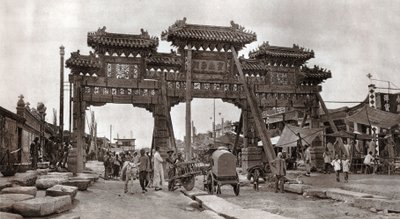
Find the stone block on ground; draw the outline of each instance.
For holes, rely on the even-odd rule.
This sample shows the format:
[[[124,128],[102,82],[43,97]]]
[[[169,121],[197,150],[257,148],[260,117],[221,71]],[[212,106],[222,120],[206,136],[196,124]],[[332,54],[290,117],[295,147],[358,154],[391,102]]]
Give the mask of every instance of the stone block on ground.
[[[204,195],[202,196],[197,196],[196,198],[201,204],[205,208],[213,211],[220,215],[221,215],[227,218],[231,218],[246,219],[250,218],[255,219],[259,219],[257,218],[263,219],[267,218],[272,219],[283,219],[288,217],[278,215],[258,209],[244,209],[238,205],[229,202],[224,199],[214,195]]]
[[[61,184],[67,181],[68,179],[69,178],[59,176],[61,177],[60,178],[54,177],[47,177],[47,174],[46,177],[43,177],[43,176],[36,180],[36,187],[39,189],[47,189],[55,185]]]
[[[0,190],[4,189],[5,188],[13,186],[12,185],[12,183],[8,181],[7,182],[4,178],[0,178]]]
[[[305,189],[303,193],[303,196],[308,196],[320,198],[324,199],[328,198],[326,194],[326,189],[320,188],[308,188],[310,189]]]
[[[34,186],[36,181],[38,177],[38,175],[37,171],[31,170],[24,173],[17,173],[11,180],[12,183],[22,186]]]
[[[206,215],[206,218],[217,219],[223,219],[225,218],[221,216],[217,214],[217,213],[210,210],[205,210],[201,212]]]
[[[34,197],[35,196],[24,194],[1,194],[0,197],[0,211],[3,212],[11,212],[13,204],[19,201],[27,200],[29,199],[33,199]]]
[[[38,169],[48,169],[50,165],[50,163],[48,162],[39,162],[37,163]]]
[[[55,197],[56,196],[61,196],[68,195],[72,198],[70,199],[73,200],[77,194],[78,188],[74,186],[60,185],[56,185],[52,187],[47,189],[46,192],[46,196],[51,196]]]
[[[355,198],[354,201],[353,205],[356,207],[364,208],[365,209],[369,209],[373,208],[375,209],[384,211],[385,210],[389,211],[398,212],[400,213],[400,200],[383,199],[379,198]]]
[[[23,217],[21,215],[17,214],[10,213],[4,212],[0,212],[0,218],[3,219],[23,219]]]
[[[13,206],[14,211],[20,214],[25,217],[38,217],[50,215],[56,213],[60,213],[64,211],[69,210],[72,206],[72,204],[70,196],[61,196],[55,197],[48,196],[44,197],[38,198],[17,202]]]
[[[331,189],[327,189],[326,192],[327,197],[332,199],[340,201],[344,201],[353,203],[356,198],[372,198],[373,196],[369,194],[356,192],[345,190],[333,188],[329,188]]]
[[[38,176],[39,175],[47,175],[49,173],[49,169],[37,169]]]
[[[311,186],[303,184],[284,184],[284,190],[290,192],[299,194],[303,194],[303,191],[304,193],[305,189],[307,189],[311,188]]]
[[[58,176],[65,177],[70,178],[68,177],[73,177],[73,173],[71,172],[50,172],[46,175],[49,176]]]
[[[182,193],[187,196],[191,198],[192,199],[193,199],[197,196],[202,195],[208,195],[208,193],[204,191],[197,188],[194,188],[190,191],[188,191],[184,189],[181,190]]]
[[[14,186],[16,187],[11,187],[5,188],[2,190],[1,191],[2,194],[26,194],[36,196],[37,190],[37,188],[32,186]]]
[[[62,215],[57,217],[57,219],[80,219],[80,216],[75,214],[64,214]]]
[[[92,181],[92,182],[96,182],[99,178],[99,175],[94,173],[78,173],[76,177],[76,178],[83,179],[88,179]]]
[[[88,179],[84,179],[72,178],[67,181],[63,182],[62,185],[74,186],[78,188],[79,191],[85,191],[89,187],[92,182],[92,181]]]

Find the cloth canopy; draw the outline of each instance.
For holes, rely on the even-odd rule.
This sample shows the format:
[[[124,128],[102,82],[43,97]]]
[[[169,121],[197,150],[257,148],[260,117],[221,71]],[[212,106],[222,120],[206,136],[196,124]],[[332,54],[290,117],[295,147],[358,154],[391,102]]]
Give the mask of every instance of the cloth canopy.
[[[301,138],[302,138],[302,143],[303,145],[307,144],[311,144],[311,143],[316,137],[321,136],[322,136],[323,132],[322,128],[313,129],[303,128],[287,124],[286,124],[278,141],[276,145],[276,147],[295,147],[297,146],[297,142],[299,139],[298,133],[299,133]]]
[[[347,116],[346,119],[348,121],[366,125],[378,126],[379,127],[386,128],[390,128],[393,126],[400,124],[400,115],[389,112],[384,111],[370,107],[366,105],[357,112],[350,116]]]
[[[272,145],[276,145],[278,142],[280,138],[280,136],[276,136],[271,138],[270,138]],[[258,144],[258,146],[263,146],[263,145],[262,141],[259,141]]]

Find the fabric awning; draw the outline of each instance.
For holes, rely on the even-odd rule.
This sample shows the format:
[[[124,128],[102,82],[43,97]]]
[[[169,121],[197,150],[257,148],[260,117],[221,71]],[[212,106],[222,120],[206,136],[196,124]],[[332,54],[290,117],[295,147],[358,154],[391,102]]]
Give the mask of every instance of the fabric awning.
[[[299,136],[297,135],[299,132],[301,139],[302,137],[302,143],[303,145],[307,144],[311,144],[311,143],[316,137],[320,136],[322,137],[323,132],[323,128],[313,129],[303,128],[287,124],[286,124],[284,129],[283,130],[279,140],[276,145],[276,147],[296,147],[297,145],[297,141],[299,140]]]
[[[389,128],[394,126],[400,124],[400,115],[389,112],[384,111],[370,107],[366,105],[357,112],[350,116],[346,116],[346,121],[353,122],[366,125],[370,125],[385,128]]]
[[[276,136],[271,138],[270,138],[272,145],[276,145],[278,142],[280,138],[280,136]],[[258,146],[263,146],[263,145],[262,141],[259,141],[258,144]]]

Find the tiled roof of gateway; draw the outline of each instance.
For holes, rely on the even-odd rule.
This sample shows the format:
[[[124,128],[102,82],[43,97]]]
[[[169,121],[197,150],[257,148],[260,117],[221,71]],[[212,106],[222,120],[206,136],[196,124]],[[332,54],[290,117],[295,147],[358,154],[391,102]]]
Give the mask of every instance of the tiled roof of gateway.
[[[166,66],[180,67],[182,63],[182,57],[177,55],[174,51],[173,53],[161,53],[153,54],[148,58],[146,59],[148,67],[149,66],[157,66],[161,65]]]
[[[80,51],[79,50],[76,52],[72,52],[70,58],[66,60],[66,66],[69,67],[75,66],[91,68],[101,68],[101,64],[99,59],[95,57],[95,55],[91,52],[90,51],[90,55],[80,55],[79,53]]]
[[[89,32],[87,37],[87,41],[88,45],[96,49],[96,48],[100,46],[110,47],[120,47],[140,49],[144,49],[148,48],[155,49],[158,45],[158,37],[150,37],[148,33],[141,28],[141,34],[137,35],[129,34],[125,34],[109,33],[105,31],[107,27],[103,27],[94,32]]]
[[[266,65],[260,60],[250,59],[242,59],[240,60],[242,67],[242,69],[245,71],[249,70],[254,71],[267,71],[268,69]]]
[[[292,48],[288,47],[284,47],[272,46],[267,42],[265,42],[254,51],[249,52],[249,57],[254,58],[256,58],[260,56],[281,57],[300,59],[306,59],[314,58],[314,51],[305,49],[294,44]]]
[[[161,35],[162,39],[165,40],[174,42],[176,39],[185,41],[189,40],[198,41],[212,41],[213,43],[236,44],[240,44],[243,46],[256,40],[256,33],[243,29],[245,28],[231,21],[231,26],[212,26],[206,25],[186,24],[186,18],[182,19],[177,21],[165,31]]]
[[[314,65],[314,68],[310,68],[304,65],[303,67],[302,65],[301,71],[306,79],[311,79],[324,80],[332,77],[331,72],[330,70],[325,69],[321,68],[318,66]]]

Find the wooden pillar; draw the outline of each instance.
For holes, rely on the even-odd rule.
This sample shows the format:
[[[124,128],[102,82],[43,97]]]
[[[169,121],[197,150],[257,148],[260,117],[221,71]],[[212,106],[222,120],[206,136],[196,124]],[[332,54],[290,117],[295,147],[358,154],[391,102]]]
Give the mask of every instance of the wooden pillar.
[[[188,46],[186,60],[186,90],[185,94],[186,108],[186,115],[185,119],[186,131],[185,148],[186,160],[191,160],[192,156],[191,155],[191,109],[192,89],[192,85],[191,87],[192,81],[192,71],[191,67],[192,59],[192,49],[190,43]]]
[[[153,112],[154,124],[153,138],[153,142],[154,146],[158,146],[160,149],[160,155],[165,158],[167,154],[168,149],[169,149],[168,145],[169,137],[167,124],[167,120],[165,114],[164,105],[160,104],[156,105],[155,105]]]
[[[171,116],[170,113],[170,105],[168,100],[167,91],[167,87],[166,74],[164,73],[162,73],[161,88],[162,102],[164,105],[164,112],[166,117],[167,127],[169,138],[169,147],[177,152],[177,149],[175,140],[174,133]]]
[[[68,169],[75,174],[83,171],[84,166],[83,153],[83,147],[85,142],[83,138],[84,137],[85,121],[85,112],[86,104],[82,100],[82,95],[83,89],[81,86],[81,80],[79,76],[74,78],[74,87],[73,110],[73,123],[72,144],[72,148],[69,152],[68,161]]]

